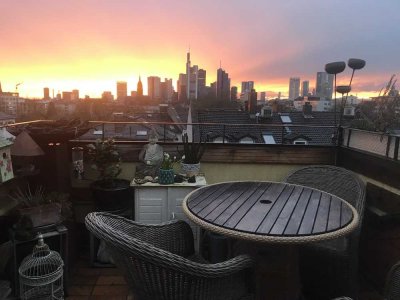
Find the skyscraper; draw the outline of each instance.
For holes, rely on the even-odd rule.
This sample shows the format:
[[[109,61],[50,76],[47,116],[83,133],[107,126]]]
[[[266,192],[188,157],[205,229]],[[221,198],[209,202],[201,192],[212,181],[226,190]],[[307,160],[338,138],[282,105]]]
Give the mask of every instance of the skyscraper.
[[[333,85],[334,74],[329,74],[325,72],[317,72],[316,85],[316,96],[327,99],[332,99]]]
[[[217,71],[217,77],[216,96],[217,100],[229,100],[230,98],[230,81],[229,74],[225,72],[221,67]]]
[[[300,93],[300,78],[298,77],[292,77],[291,79],[290,77],[289,88],[289,100],[293,100],[299,97]]]
[[[124,100],[127,95],[127,82],[125,81],[117,81],[117,100]]]
[[[202,69],[199,69],[198,72],[197,86],[198,88],[198,98],[203,98],[207,96],[206,81],[206,70]]]
[[[307,79],[306,81],[302,81],[302,85],[301,94],[303,97],[308,96],[309,92],[309,82]]]
[[[191,66],[190,56],[190,52],[187,53],[186,72],[187,80],[186,91],[187,99],[197,99],[198,97],[198,70],[199,70],[197,65]]]
[[[260,96],[259,100],[261,101],[265,101],[266,99],[266,92],[260,92]]]
[[[141,77],[139,74],[139,79],[137,85],[137,92],[136,96],[138,97],[142,97],[143,95],[143,86],[141,81]]]
[[[245,81],[241,83],[241,91],[242,95],[244,93],[250,93],[254,87],[254,81]]]
[[[178,96],[178,101],[181,102],[185,102],[187,99],[187,92],[186,88],[187,82],[187,75],[180,72],[177,84]]]
[[[230,100],[232,101],[236,101],[237,99],[237,93],[238,91],[237,86],[232,86],[231,89],[231,96]]]
[[[79,100],[79,90],[75,89],[73,91],[72,89],[71,99],[74,100]]]
[[[148,78],[148,96],[151,98],[149,99],[158,100],[161,98],[161,92],[160,81],[161,83],[160,77],[155,76],[151,76],[149,77]]]
[[[43,91],[44,91],[44,95],[43,99],[47,100],[50,99],[49,88],[47,87],[45,87]],[[0,87],[0,94],[1,92],[1,85]]]
[[[169,79],[165,78],[165,82],[161,82],[160,88],[161,86],[161,98],[164,102],[171,103],[173,97],[174,91],[172,83],[172,79]]]

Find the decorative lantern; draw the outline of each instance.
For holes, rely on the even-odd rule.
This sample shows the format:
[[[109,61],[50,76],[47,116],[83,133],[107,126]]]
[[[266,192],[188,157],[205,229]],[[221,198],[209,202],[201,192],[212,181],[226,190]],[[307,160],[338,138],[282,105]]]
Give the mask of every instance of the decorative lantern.
[[[24,258],[19,269],[20,289],[20,297],[22,300],[35,299],[64,299],[63,284],[63,268],[64,264],[59,253],[49,250],[48,245],[44,243],[43,236],[39,234],[38,244],[35,246],[31,255]]]
[[[11,149],[12,142],[6,139],[0,138],[0,182],[4,182],[14,178],[13,169],[12,165],[10,149]]]

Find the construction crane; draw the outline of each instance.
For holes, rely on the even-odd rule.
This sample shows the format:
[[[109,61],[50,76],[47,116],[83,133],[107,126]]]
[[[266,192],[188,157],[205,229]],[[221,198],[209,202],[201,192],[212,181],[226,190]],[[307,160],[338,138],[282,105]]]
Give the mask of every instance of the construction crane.
[[[15,92],[18,92],[18,86],[24,83],[22,82],[18,83],[17,83],[15,87]]]

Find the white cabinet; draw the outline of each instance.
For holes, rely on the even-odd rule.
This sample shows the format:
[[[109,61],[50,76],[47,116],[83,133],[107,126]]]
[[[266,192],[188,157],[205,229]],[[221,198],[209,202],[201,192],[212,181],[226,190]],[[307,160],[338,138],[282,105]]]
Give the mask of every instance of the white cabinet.
[[[139,185],[132,182],[131,186],[133,186],[135,191],[135,221],[141,222],[141,223],[154,224],[160,223],[174,219],[178,219],[186,221],[192,227],[196,248],[198,251],[199,239],[199,230],[198,226],[188,220],[182,209],[182,202],[186,195],[199,187],[207,185],[204,177],[198,176],[196,179],[196,183],[177,183],[169,185],[162,185],[154,183],[148,183]]]

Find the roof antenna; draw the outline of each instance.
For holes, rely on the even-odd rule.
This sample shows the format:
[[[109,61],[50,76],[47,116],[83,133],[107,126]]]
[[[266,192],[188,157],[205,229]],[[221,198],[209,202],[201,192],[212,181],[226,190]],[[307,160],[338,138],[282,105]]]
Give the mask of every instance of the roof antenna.
[[[220,69],[222,69],[222,64],[220,59]]]

